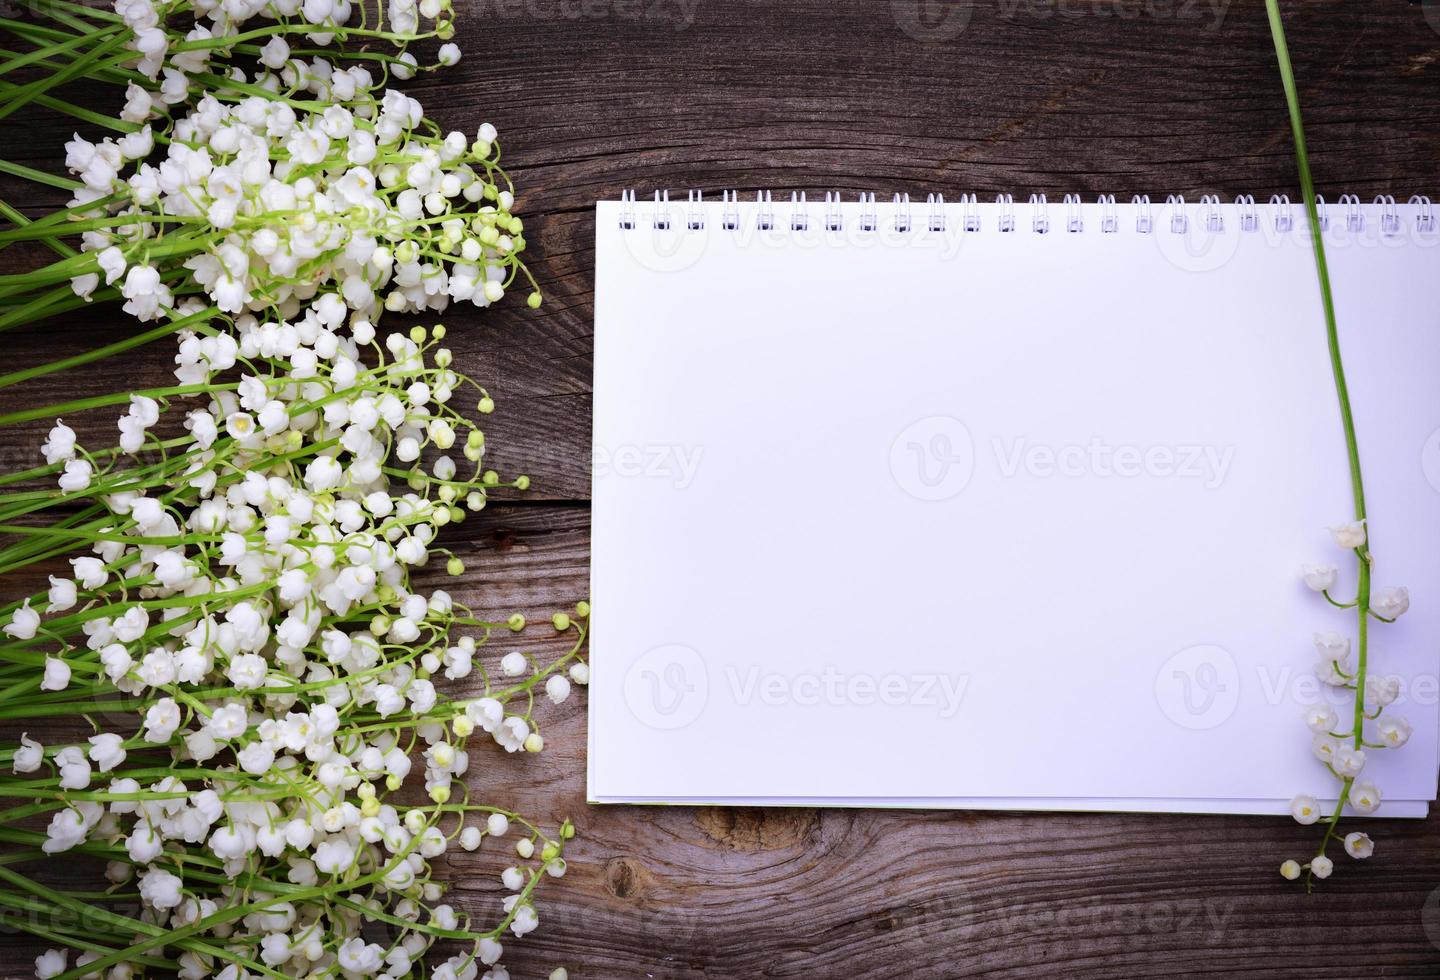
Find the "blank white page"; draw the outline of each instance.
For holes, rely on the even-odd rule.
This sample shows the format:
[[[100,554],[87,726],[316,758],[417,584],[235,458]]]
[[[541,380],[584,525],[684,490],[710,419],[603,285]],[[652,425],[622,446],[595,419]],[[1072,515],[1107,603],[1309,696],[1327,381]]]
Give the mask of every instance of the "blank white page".
[[[1154,208],[1151,232],[1137,230],[1138,208],[1016,208],[1009,233],[995,204],[937,209],[915,204],[907,232],[884,204],[867,232],[858,206],[773,207],[775,231],[758,230],[757,204],[674,206],[660,230],[649,207],[606,202],[597,207],[590,794],[592,800],[861,802],[1068,799],[1081,809],[1115,809],[1126,800],[1178,800],[1177,808],[1277,812],[1296,791],[1334,797],[1334,780],[1312,756],[1301,711],[1329,693],[1344,718],[1349,700],[1314,680],[1316,630],[1355,632],[1355,619],[1302,586],[1299,565],[1321,559],[1342,567],[1341,595],[1353,589],[1354,563],[1326,530],[1352,513],[1345,453],[1303,211],[1288,234],[1275,228],[1282,211],[1260,206],[1252,231],[1237,206]],[[1395,624],[1372,626],[1371,671],[1401,676],[1404,692],[1395,707],[1416,729],[1404,750],[1372,753],[1367,773],[1393,801],[1435,799],[1440,560],[1440,235],[1418,231],[1420,209],[1367,207],[1329,211],[1332,279],[1366,477],[1376,585],[1408,585],[1415,606]]]

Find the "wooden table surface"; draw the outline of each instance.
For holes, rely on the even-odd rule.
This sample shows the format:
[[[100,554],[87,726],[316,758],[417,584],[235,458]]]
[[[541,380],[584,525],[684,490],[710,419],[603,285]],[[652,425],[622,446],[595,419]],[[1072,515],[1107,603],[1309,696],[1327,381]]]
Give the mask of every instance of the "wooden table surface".
[[[543,616],[584,596],[587,587],[593,276],[593,202],[631,188],[774,190],[1050,194],[1298,195],[1288,124],[1260,0],[1005,0],[999,3],[857,0],[762,3],[731,0],[464,0],[460,7],[461,65],[411,87],[438,122],[472,132],[485,119],[496,123],[528,224],[529,260],[547,296],[539,312],[517,304],[445,317],[459,366],[489,386],[499,405],[487,434],[497,464],[533,476],[534,489],[455,529],[455,546],[469,567],[461,593],[481,610]],[[1312,846],[1315,834],[1284,819],[778,809],[588,807],[584,800],[584,697],[552,711],[543,755],[526,761],[485,752],[469,777],[486,799],[578,825],[567,877],[541,890],[541,927],[506,956],[515,977],[545,976],[557,964],[582,978],[917,977],[1434,977],[1440,974],[1440,817],[1376,825],[1377,855],[1362,865],[1340,857],[1337,874],[1313,897],[1278,878],[1277,863]],[[1440,193],[1440,4],[1385,0],[1285,4],[1316,177],[1322,194]],[[134,384],[163,383],[174,349],[164,342],[36,388],[0,391],[0,410]],[[113,307],[8,335],[6,360],[27,365],[122,337],[135,328]],[[487,917],[499,906],[501,856],[484,851],[449,858],[458,904]],[[5,136],[5,158],[58,168],[66,126],[40,118]],[[43,425],[13,427],[1,444],[6,465],[29,464]],[[25,976],[37,943],[11,935],[0,950],[4,976]],[[9,182],[3,197],[39,209],[48,199]]]

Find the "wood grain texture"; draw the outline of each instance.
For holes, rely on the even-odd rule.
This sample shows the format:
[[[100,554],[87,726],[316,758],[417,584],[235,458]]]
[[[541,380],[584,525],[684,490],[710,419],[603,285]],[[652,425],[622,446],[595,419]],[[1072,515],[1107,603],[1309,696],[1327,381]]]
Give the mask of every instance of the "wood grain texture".
[[[525,501],[496,506],[449,534],[469,569],[461,596],[483,610],[543,616],[586,592],[594,200],[631,188],[959,192],[1296,194],[1287,121],[1259,0],[998,0],[994,3],[840,0],[770,3],[707,0],[465,0],[459,6],[465,61],[412,87],[439,122],[471,131],[485,119],[498,125],[529,227],[530,262],[548,298],[538,313],[512,306],[447,319],[459,365],[491,387],[500,406],[488,429],[495,461],[536,481]],[[472,776],[483,793],[533,814],[577,819],[569,875],[542,893],[542,928],[506,956],[518,977],[542,976],[561,963],[580,978],[927,977],[1434,977],[1440,974],[1440,817],[1377,825],[1377,855],[1362,866],[1349,861],[1311,898],[1274,875],[1279,860],[1302,853],[1313,835],[1285,821],[1260,818],[601,807],[584,805],[584,699],[574,699],[549,715],[546,753],[529,761],[487,754]],[[1320,192],[1440,193],[1440,15],[1433,3],[1311,1],[1287,4],[1287,20]],[[105,367],[0,392],[0,411],[163,379],[171,352],[159,344]],[[98,309],[9,335],[6,360],[16,368],[121,337],[133,328],[115,309]],[[38,116],[7,132],[0,157],[55,168],[69,126]],[[458,903],[485,915],[499,906],[498,853],[451,858]],[[39,425],[11,428],[0,443],[6,466],[29,460]],[[3,975],[22,976],[33,944],[10,936],[0,948]],[[3,180],[0,195],[38,211],[54,198]]]

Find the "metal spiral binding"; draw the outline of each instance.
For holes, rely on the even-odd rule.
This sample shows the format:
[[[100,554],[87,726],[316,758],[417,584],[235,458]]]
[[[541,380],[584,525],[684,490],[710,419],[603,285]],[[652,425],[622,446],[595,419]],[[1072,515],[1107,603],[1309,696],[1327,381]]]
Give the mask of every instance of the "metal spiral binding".
[[[927,227],[930,232],[943,232],[946,228],[944,212],[944,194],[930,194],[926,196],[929,211]]]
[[[981,221],[979,213],[977,195],[972,194],[962,194],[960,200],[963,210],[962,230],[966,232],[979,232],[981,225]]]
[[[1345,207],[1345,226],[1347,231],[1356,232],[1363,230],[1363,215],[1360,210],[1360,200],[1358,196],[1353,194],[1344,194],[1339,199],[1339,204]]]
[[[998,220],[998,230],[1003,233],[1009,233],[1014,231],[1014,217],[1013,196],[1008,194],[998,194],[995,203],[1000,206],[1000,212]]]
[[[894,194],[893,203],[896,211],[895,220],[895,230],[902,233],[910,231],[911,225],[910,197],[908,193],[898,194]]]
[[[1218,195],[1202,195],[1200,204],[1203,209],[1203,226],[1207,232],[1216,233],[1224,232],[1223,216],[1220,211],[1220,200]]]
[[[1289,234],[1296,228],[1296,207],[1287,195],[1272,195],[1263,210],[1252,195],[1237,195],[1233,203],[1240,232],[1256,232],[1262,227],[1262,209],[1266,226],[1278,234]],[[1225,231],[1225,210],[1219,195],[1203,194],[1197,206],[1187,207],[1184,196],[1171,194],[1165,200],[1171,234],[1187,234],[1191,210],[1206,233],[1219,234]],[[1405,223],[1395,197],[1383,194],[1373,199],[1380,234],[1392,237],[1401,233]],[[1344,194],[1337,200],[1345,231],[1360,234],[1366,229],[1366,207],[1356,194]],[[649,204],[648,224],[656,230],[669,231],[679,204],[672,211],[669,190],[655,190]],[[927,193],[924,230],[935,234],[949,231],[949,215],[943,193]],[[1419,195],[1409,197],[1406,207],[1414,209],[1414,230],[1422,234],[1433,234],[1439,226],[1431,198]],[[804,191],[791,192],[787,229],[797,232],[811,231],[811,206]],[[704,191],[689,190],[684,205],[684,230],[703,231],[707,226]],[[825,192],[821,227],[828,232],[844,231],[846,220],[841,192]],[[880,209],[874,192],[861,192],[858,197],[858,230],[871,233],[880,229]],[[904,233],[916,230],[909,193],[894,193],[890,206],[894,231]],[[1044,235],[1051,230],[1051,207],[1045,194],[1029,194],[1030,231]],[[959,195],[960,232],[982,231],[982,213],[977,194]],[[1086,229],[1086,206],[1078,193],[1063,196],[1065,231],[1078,234]],[[725,190],[721,198],[720,227],[728,231],[739,231],[742,221],[739,191]],[[1011,194],[995,195],[996,231],[1009,234],[1017,230],[1015,202]],[[1150,234],[1155,231],[1155,213],[1149,195],[1134,195],[1130,203],[1135,210],[1135,233]],[[754,228],[768,232],[776,229],[772,191],[756,191]],[[641,223],[636,190],[628,189],[620,193],[619,228],[632,231]],[[1119,229],[1119,211],[1114,194],[1097,196],[1100,233],[1116,233]],[[1329,231],[1332,206],[1318,194],[1314,201],[1319,229]]]
[[[1049,233],[1049,222],[1048,207],[1046,196],[1042,194],[1038,195],[1031,194],[1029,198],[1029,203],[1032,208],[1032,231],[1038,234]]]
[[[1150,234],[1153,229],[1153,215],[1149,195],[1138,195],[1132,198],[1132,204],[1137,208],[1136,225],[1136,232],[1143,234]]]
[[[876,202],[876,196],[873,192],[869,193],[862,192],[859,197],[860,213],[859,221],[861,230],[868,232],[874,231],[878,226],[878,210]]]
[[[809,212],[805,192],[791,192],[791,206],[790,227],[791,231],[807,231],[809,227]]]
[[[722,196],[722,228],[731,231],[738,230],[739,222],[738,191],[723,191]]]
[[[1168,195],[1166,201],[1166,207],[1173,209],[1170,225],[1171,232],[1177,234],[1185,234],[1188,230],[1188,216],[1184,209],[1185,201],[1183,195]]]
[[[1236,196],[1235,202],[1239,214],[1240,230],[1248,232],[1255,231],[1258,227],[1258,212],[1253,194]]]
[[[1429,233],[1435,230],[1436,224],[1430,199],[1425,196],[1417,195],[1411,197],[1408,203],[1419,207],[1419,213],[1417,217],[1417,230],[1423,233]]]
[[[1279,233],[1289,233],[1293,228],[1293,210],[1287,195],[1272,195],[1270,202],[1271,207],[1276,209],[1275,230]]]
[[[1107,234],[1116,232],[1118,227],[1118,211],[1114,194],[1100,195],[1098,202],[1101,207],[1101,232]]]
[[[1398,233],[1400,224],[1394,197],[1390,195],[1376,196],[1373,203],[1381,208],[1380,228],[1383,235],[1393,235]]]

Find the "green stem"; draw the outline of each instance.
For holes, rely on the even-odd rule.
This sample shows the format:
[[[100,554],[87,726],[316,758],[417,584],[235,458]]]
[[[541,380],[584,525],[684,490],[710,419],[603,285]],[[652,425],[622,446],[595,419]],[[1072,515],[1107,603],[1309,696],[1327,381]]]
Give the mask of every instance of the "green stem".
[[[200,326],[211,317],[220,315],[217,307],[211,307],[205,310],[174,321],[167,321],[154,328],[101,347],[90,349],[81,354],[0,376],[0,389],[8,386],[99,360],[185,329]]]
[[[1361,466],[1352,410],[1341,353],[1326,255],[1306,146],[1296,83],[1286,41],[1278,0],[1266,0],[1267,11],[1290,119],[1302,194],[1305,204],[1325,320],[1327,344],[1346,446],[1355,520],[1363,522],[1367,519]],[[1368,620],[1370,602],[1372,557],[1368,551],[1368,529],[1365,549],[1357,549],[1358,581],[1355,606],[1358,616],[1356,695],[1353,716],[1353,741],[1358,750],[1363,740],[1364,703],[1367,672]],[[1353,780],[1346,779],[1319,851],[1323,856],[1348,799]],[[1307,888],[1313,884],[1313,872],[1307,875]]]
[[[22,165],[0,160],[0,173],[5,173],[42,184],[73,192],[84,186],[80,182],[41,171]]]

